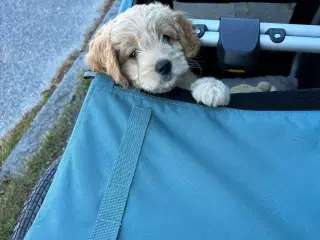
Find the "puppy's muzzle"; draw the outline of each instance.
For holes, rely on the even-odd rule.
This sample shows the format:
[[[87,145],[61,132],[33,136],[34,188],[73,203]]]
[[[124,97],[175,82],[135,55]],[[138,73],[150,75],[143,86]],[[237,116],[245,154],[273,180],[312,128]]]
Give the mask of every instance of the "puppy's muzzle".
[[[167,60],[168,59],[165,59],[157,61],[156,65],[155,66],[155,71],[163,76],[169,76],[167,75],[171,74],[172,69],[172,65],[171,61]]]

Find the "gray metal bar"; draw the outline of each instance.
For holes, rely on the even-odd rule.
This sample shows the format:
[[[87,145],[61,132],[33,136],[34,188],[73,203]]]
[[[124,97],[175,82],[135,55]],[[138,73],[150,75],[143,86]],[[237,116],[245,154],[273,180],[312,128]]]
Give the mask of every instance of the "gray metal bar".
[[[216,47],[218,42],[219,37],[219,33],[217,32],[206,32],[202,38],[200,38],[200,42],[202,46]]]
[[[303,37],[287,36],[282,43],[273,43],[268,35],[260,35],[260,46],[262,50],[286,51],[299,52],[316,53],[320,53],[320,39],[308,37]],[[219,37],[219,32],[206,32],[200,40],[202,46],[206,46],[213,47],[217,46],[218,41]]]
[[[314,53],[320,53],[320,38],[304,37],[290,36],[286,36],[286,37],[282,43],[275,43],[270,39],[269,35],[260,35],[260,45],[261,49],[279,51],[301,52]]]
[[[218,20],[214,20],[198,19],[189,19],[191,20],[193,24],[205,24],[207,27],[209,31],[214,32],[218,32],[219,30],[220,21]]]
[[[289,24],[269,23],[260,23],[260,32],[261,34],[265,34],[269,28],[280,28],[285,29],[287,37],[288,36],[307,37],[309,37],[320,38],[320,26],[312,25],[307,25]]]
[[[261,34],[265,34],[268,29],[271,28],[281,28],[285,29],[286,33],[289,36],[306,37],[313,37],[320,38],[320,26],[314,25],[306,25],[290,24],[268,23],[262,23],[264,22],[260,23],[260,32]],[[195,24],[205,24],[210,32],[218,32],[219,30],[220,21],[218,20],[195,19],[194,19],[190,20]]]

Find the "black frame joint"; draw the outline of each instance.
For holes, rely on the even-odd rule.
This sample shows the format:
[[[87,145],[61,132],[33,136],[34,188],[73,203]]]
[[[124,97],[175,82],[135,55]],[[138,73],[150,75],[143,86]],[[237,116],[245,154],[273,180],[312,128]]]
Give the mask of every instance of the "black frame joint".
[[[200,38],[204,35],[207,30],[208,32],[208,29],[206,25],[204,24],[195,24],[194,27],[195,27],[195,31],[198,37]]]
[[[285,29],[279,28],[269,28],[266,33],[270,37],[271,41],[275,43],[279,43],[283,42],[286,36],[286,32]]]

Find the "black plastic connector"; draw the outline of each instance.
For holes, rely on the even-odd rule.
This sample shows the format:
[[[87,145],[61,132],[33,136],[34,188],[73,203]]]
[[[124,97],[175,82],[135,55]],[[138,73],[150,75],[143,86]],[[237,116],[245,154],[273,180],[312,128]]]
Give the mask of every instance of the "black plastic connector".
[[[286,31],[284,29],[276,28],[271,28],[267,30],[266,34],[268,34],[271,40],[275,43],[279,43],[283,42],[286,36]]]
[[[260,49],[260,23],[259,19],[226,18],[220,18],[219,38],[217,48],[217,53],[220,67],[225,71],[236,72],[247,72],[251,70],[257,62],[258,60]]]
[[[195,31],[198,37],[200,38],[204,35],[207,30],[208,32],[208,29],[206,25],[204,24],[197,24],[194,26],[195,30]]]

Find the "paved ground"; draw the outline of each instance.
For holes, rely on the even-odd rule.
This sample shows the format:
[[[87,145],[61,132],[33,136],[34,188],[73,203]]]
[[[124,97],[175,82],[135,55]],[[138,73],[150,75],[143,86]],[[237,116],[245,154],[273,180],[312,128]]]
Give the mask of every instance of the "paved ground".
[[[0,137],[10,128],[14,126],[24,113],[28,111],[40,101],[40,93],[48,87],[52,78],[55,74],[56,70],[73,50],[79,49],[84,39],[84,35],[87,30],[94,22],[95,18],[99,16],[99,11],[103,6],[104,0],[30,0],[26,1],[14,0],[0,0],[0,65]]]
[[[177,2],[174,4],[174,8],[179,9],[187,13],[189,17],[193,18],[204,19],[218,19],[222,16],[227,17],[237,17],[254,18],[258,18],[264,22],[269,22],[288,23],[292,14],[295,4],[281,4],[259,3],[238,3],[220,4],[200,3],[202,4],[194,3],[181,3]]]

